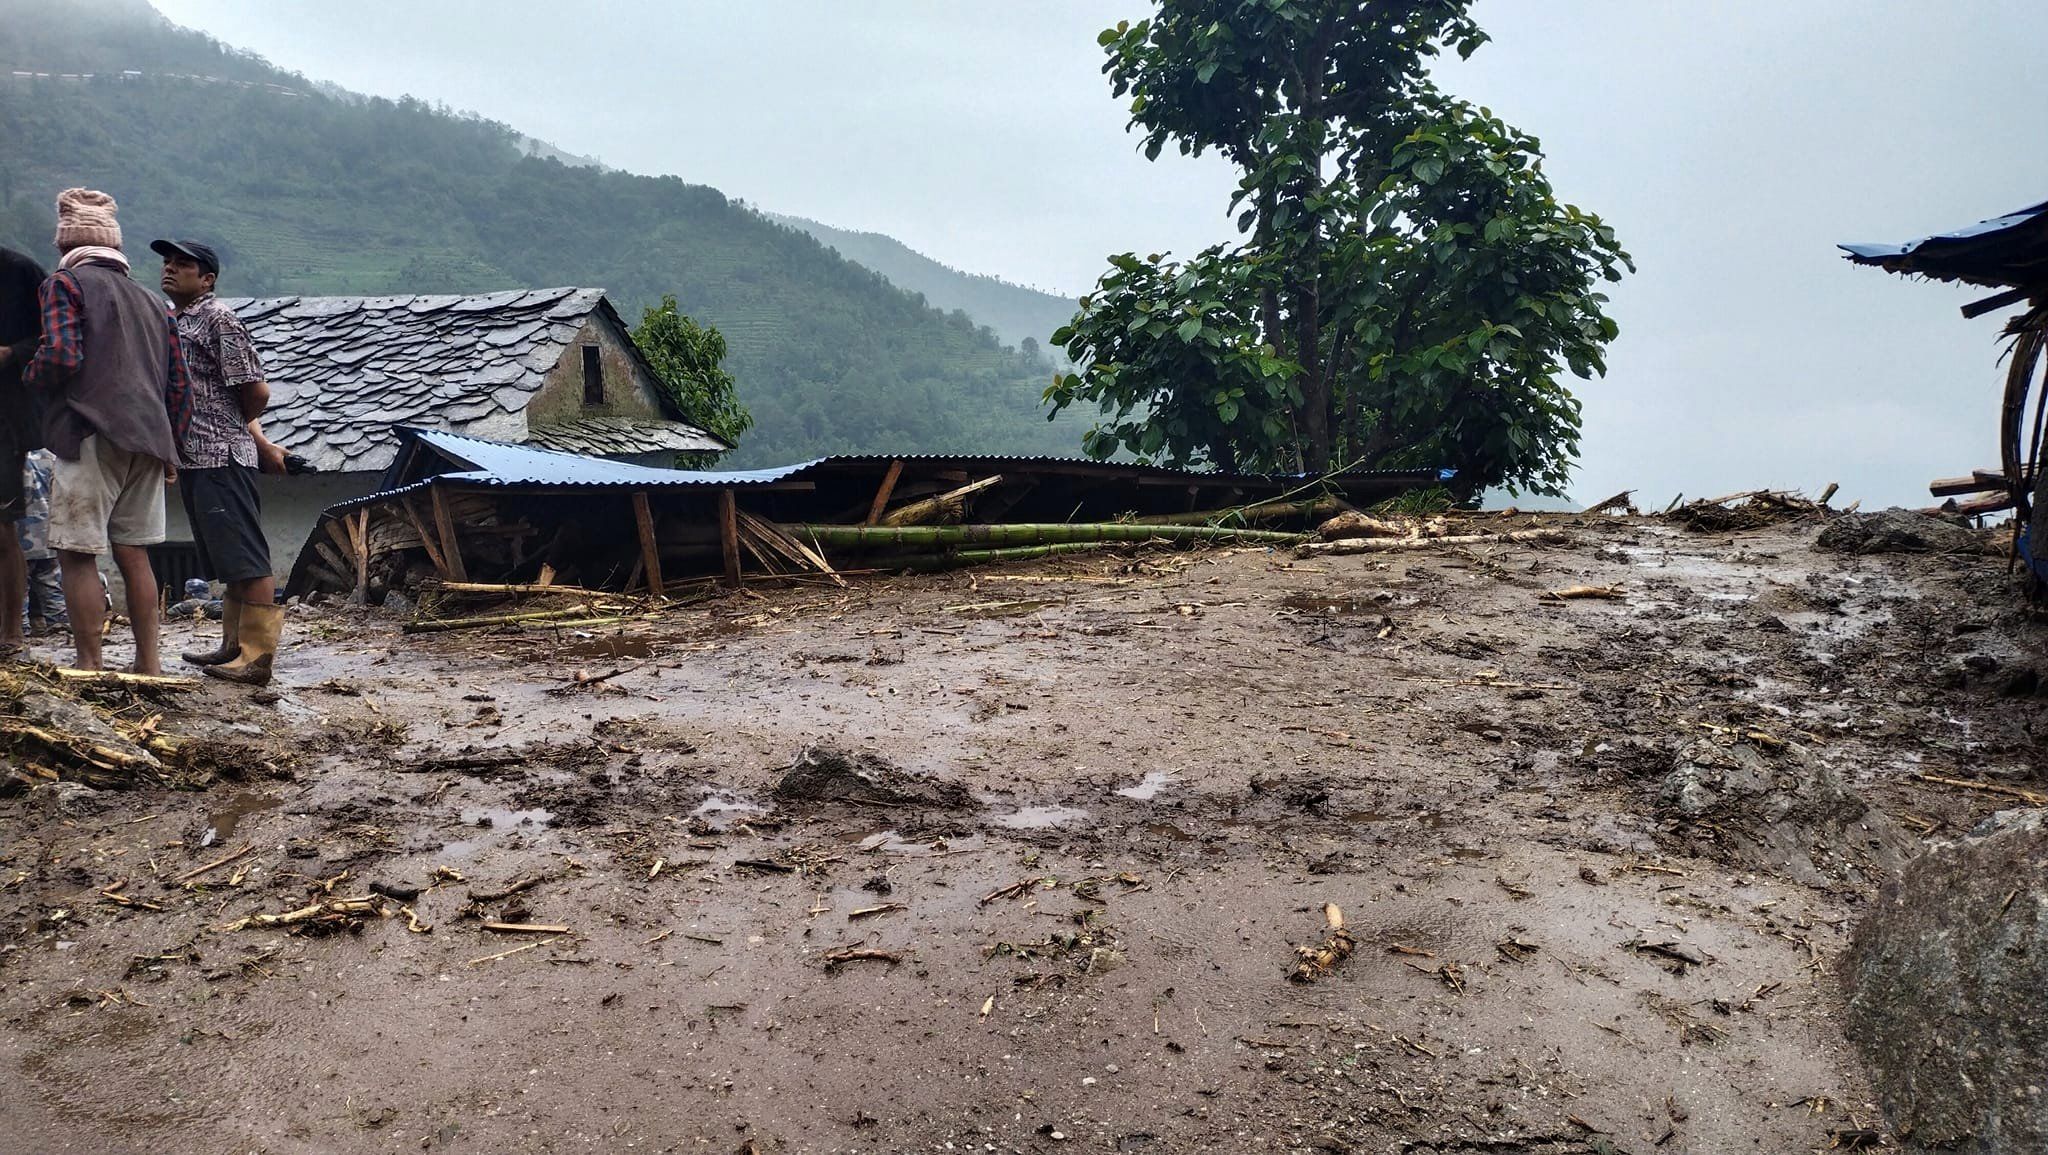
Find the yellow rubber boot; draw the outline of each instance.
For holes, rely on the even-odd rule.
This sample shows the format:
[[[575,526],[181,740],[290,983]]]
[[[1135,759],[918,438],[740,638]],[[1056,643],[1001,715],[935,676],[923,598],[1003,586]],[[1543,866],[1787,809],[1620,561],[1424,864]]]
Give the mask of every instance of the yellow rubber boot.
[[[186,663],[202,666],[220,665],[234,660],[240,652],[239,627],[241,605],[237,600],[224,598],[222,619],[223,633],[221,644],[213,651],[186,651],[181,654],[181,659]]]
[[[262,686],[271,681],[273,661],[280,640],[285,608],[277,604],[263,605],[253,603],[242,606],[239,622],[239,656],[231,662],[203,667],[205,675],[241,684]]]

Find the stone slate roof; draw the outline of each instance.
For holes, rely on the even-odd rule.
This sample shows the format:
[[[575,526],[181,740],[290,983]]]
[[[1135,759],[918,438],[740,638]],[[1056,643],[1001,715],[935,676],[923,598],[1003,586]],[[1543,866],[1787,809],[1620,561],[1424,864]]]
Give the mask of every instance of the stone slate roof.
[[[393,461],[399,444],[397,425],[424,426],[512,442],[529,441],[595,455],[730,448],[713,435],[681,421],[595,417],[529,430],[524,410],[593,312],[601,312],[626,331],[602,289],[565,287],[467,296],[303,297],[222,299],[247,326],[265,365],[272,400],[262,423],[267,437],[327,472],[381,471]]]

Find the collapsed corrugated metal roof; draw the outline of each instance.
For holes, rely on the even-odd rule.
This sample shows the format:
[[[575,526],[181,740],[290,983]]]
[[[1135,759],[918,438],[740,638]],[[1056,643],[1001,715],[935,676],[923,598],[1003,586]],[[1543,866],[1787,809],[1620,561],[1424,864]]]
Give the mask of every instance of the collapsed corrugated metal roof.
[[[1884,268],[1888,271],[1983,286],[2023,288],[2048,284],[2048,202],[1962,228],[1898,244],[1839,244],[1852,262]]]

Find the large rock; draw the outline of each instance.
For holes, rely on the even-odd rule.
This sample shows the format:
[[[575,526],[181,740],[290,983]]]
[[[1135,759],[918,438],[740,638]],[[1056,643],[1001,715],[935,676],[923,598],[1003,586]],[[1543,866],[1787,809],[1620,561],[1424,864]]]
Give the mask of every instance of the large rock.
[[[875,754],[850,752],[823,744],[805,748],[783,775],[773,793],[783,802],[851,802],[882,806],[960,809],[974,804],[970,791],[957,783],[911,773]]]
[[[1835,769],[1797,743],[1767,750],[1749,741],[1707,737],[1683,745],[1660,789],[1665,815],[1705,853],[1745,866],[1772,870],[1808,885],[1875,884],[1903,862],[1911,840],[1898,827],[1848,787]]]
[[[1937,845],[1908,865],[1858,925],[1841,967],[1849,998],[1848,1033],[1874,1071],[1882,1101],[1904,1150],[2021,1155],[2048,1151],[2048,887],[2048,825],[2041,810],[2003,813],[1963,839]]]
[[[1984,533],[1971,527],[1959,517],[1951,518],[1901,509],[1890,509],[1871,513],[1853,513],[1837,516],[1824,527],[1817,540],[1821,548],[1847,553],[1866,554],[1887,552],[1984,553],[1988,539]]]

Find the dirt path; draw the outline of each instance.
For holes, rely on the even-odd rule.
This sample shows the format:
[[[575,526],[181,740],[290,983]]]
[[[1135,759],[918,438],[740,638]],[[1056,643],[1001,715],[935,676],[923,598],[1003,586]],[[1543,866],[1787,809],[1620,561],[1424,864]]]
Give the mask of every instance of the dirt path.
[[[276,702],[210,686],[187,702],[219,735],[263,748],[210,790],[0,800],[0,1151],[924,1152],[931,1151],[1725,1152],[1826,1150],[1837,1131],[1882,1125],[1840,1032],[1830,963],[1876,876],[1850,853],[1804,882],[1745,857],[1738,831],[1680,825],[1659,790],[1680,747],[1703,740],[1799,745],[1916,835],[1964,829],[1998,799],[1912,779],[1931,772],[2037,777],[2032,700],[1987,689],[2040,657],[1992,558],[1847,559],[1811,551],[1811,525],[1703,538],[1642,521],[1583,525],[1577,546],[1295,560],[1261,551],[1166,554],[739,596],[607,635],[405,636],[379,615],[301,613]],[[776,802],[780,770],[811,743],[834,743],[967,785],[975,802],[961,809]],[[302,906],[314,898],[390,893],[387,912],[321,935],[223,925]],[[1287,982],[1294,946],[1321,941],[1325,902],[1345,911],[1358,951],[1317,982]],[[539,882],[481,909],[498,920],[569,926],[563,936],[489,932],[464,907],[523,878]],[[1582,583],[1625,585],[1622,600],[1544,601],[1542,591]],[[176,877],[246,846],[251,853],[182,887]],[[604,689],[560,690],[577,674],[617,670]]]

